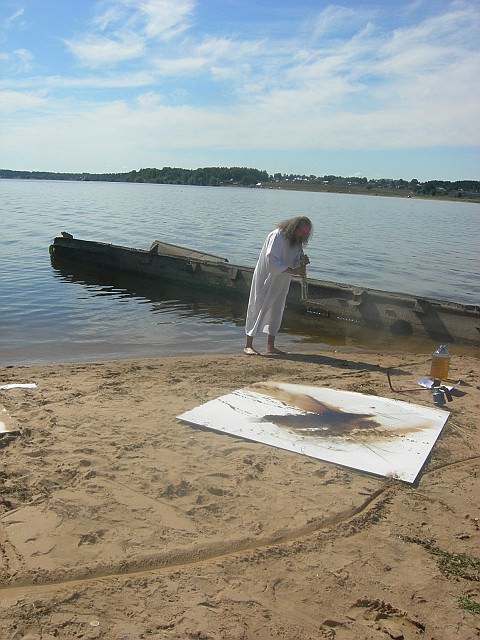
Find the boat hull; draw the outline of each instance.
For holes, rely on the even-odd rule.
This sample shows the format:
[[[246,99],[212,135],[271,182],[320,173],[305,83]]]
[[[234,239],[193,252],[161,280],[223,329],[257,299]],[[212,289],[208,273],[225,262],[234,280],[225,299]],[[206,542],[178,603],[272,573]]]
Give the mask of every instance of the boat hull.
[[[287,302],[288,308],[310,315],[312,319],[327,318],[339,322],[353,323],[401,335],[411,335],[427,337],[440,341],[480,345],[480,307],[399,293],[393,293],[310,278],[307,281],[307,297],[304,296],[305,289],[300,278],[292,278]],[[72,263],[85,264],[134,275],[140,277],[176,283],[183,291],[204,289],[231,296],[248,298],[254,268],[230,263],[226,258],[158,241],[154,242],[148,250],[138,249],[99,242],[77,239],[67,235],[55,238],[50,248],[51,261],[66,260]]]

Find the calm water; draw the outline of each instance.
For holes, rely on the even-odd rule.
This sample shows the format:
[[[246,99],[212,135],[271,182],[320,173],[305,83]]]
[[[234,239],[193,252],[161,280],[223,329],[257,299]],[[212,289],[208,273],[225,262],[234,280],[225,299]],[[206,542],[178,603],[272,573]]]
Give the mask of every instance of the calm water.
[[[191,352],[238,350],[243,343],[244,306],[223,299],[192,294],[185,298],[174,288],[152,283],[141,286],[122,277],[115,282],[97,273],[72,273],[56,271],[50,263],[47,246],[63,229],[77,237],[148,249],[153,240],[159,239],[222,255],[239,264],[254,265],[264,237],[280,220],[297,215],[309,215],[316,229],[308,251],[311,261],[309,273],[312,277],[475,304],[480,304],[480,264],[478,256],[480,221],[480,205],[472,203],[438,202],[411,199],[234,188],[218,188],[139,184],[0,180],[0,213],[2,222],[0,287],[1,302],[0,363],[13,364]],[[284,333],[277,342],[286,346],[302,340],[326,345],[388,346],[389,338],[354,327],[338,327],[327,320],[314,337],[308,324],[286,313]],[[412,340],[409,348],[417,348]]]

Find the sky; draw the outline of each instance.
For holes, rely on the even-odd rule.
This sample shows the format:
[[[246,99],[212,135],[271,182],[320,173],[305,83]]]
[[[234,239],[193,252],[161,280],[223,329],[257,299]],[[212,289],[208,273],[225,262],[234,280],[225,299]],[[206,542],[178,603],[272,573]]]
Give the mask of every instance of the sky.
[[[192,169],[211,166],[248,166],[273,173],[429,180],[480,180],[480,0],[347,0],[336,2],[313,0],[1,0],[0,11],[0,168],[13,170],[106,173],[168,166]]]

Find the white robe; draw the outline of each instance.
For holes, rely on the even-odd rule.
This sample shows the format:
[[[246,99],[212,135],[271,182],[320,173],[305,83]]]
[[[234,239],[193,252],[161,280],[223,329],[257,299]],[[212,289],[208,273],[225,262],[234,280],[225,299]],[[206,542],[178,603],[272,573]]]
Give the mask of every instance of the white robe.
[[[301,242],[292,246],[280,229],[275,229],[267,237],[260,253],[253,275],[246,317],[245,333],[250,336],[255,336],[259,331],[274,336],[279,332],[291,279],[291,275],[284,272],[288,267],[294,268],[299,266],[302,247]]]

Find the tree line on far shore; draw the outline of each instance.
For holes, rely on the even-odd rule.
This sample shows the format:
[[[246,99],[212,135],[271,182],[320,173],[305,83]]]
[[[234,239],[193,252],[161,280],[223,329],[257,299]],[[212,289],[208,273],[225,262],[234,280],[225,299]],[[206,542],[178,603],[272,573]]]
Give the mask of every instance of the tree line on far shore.
[[[480,194],[480,181],[468,180],[452,181],[433,180],[422,182],[415,179],[408,181],[401,179],[368,179],[364,177],[346,177],[331,175],[322,176],[278,173],[270,175],[265,171],[246,167],[209,167],[194,169],[186,169],[170,167],[160,168],[144,168],[123,173],[67,173],[59,172],[0,170],[0,179],[72,180],[77,181],[102,181],[207,186],[225,186],[268,187],[365,193],[380,190],[410,194],[432,196],[445,196],[463,198],[478,198]]]

